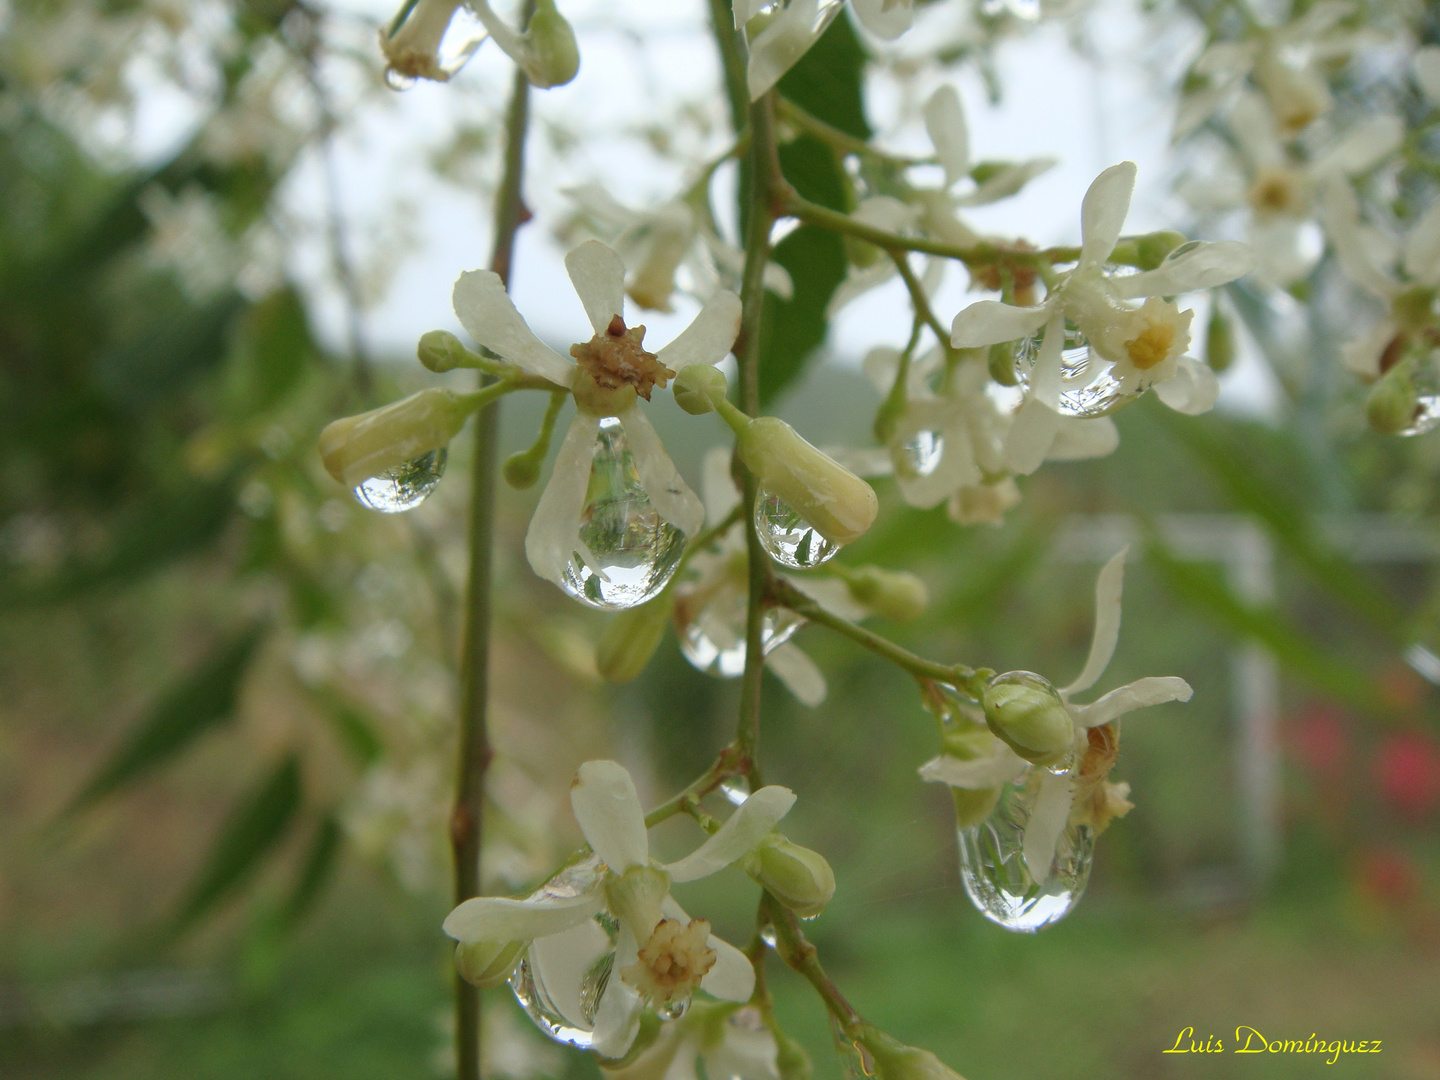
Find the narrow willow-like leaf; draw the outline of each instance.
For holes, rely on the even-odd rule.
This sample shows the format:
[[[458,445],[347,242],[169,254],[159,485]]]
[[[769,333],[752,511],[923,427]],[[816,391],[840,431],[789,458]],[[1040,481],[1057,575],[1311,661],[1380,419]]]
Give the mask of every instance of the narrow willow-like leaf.
[[[282,931],[293,929],[304,917],[323,893],[333,875],[342,846],[343,832],[335,817],[327,814],[318,825],[309,850],[287,898],[278,915],[277,923]]]

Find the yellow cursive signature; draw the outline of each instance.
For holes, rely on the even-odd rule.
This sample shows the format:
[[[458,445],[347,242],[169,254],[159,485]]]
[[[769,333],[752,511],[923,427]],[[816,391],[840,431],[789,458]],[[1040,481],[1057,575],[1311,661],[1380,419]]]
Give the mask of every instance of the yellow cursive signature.
[[[1312,1032],[1308,1039],[1268,1039],[1256,1028],[1243,1024],[1235,1030],[1233,1054],[1273,1053],[1312,1054],[1324,1055],[1326,1064],[1333,1065],[1345,1054],[1382,1052],[1382,1040],[1325,1039]],[[1165,1054],[1218,1053],[1226,1051],[1223,1040],[1210,1033],[1202,1038],[1197,1035],[1193,1026],[1185,1026],[1177,1035],[1173,1046],[1160,1052]]]

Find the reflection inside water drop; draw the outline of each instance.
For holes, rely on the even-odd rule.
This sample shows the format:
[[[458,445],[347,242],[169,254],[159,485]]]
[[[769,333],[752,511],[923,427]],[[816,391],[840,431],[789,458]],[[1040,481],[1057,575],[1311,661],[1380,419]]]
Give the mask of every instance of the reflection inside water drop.
[[[807,522],[787,502],[762,487],[758,493],[755,509],[755,525],[762,545],[770,556],[780,565],[794,569],[806,569],[821,565],[836,554],[840,547],[824,537]]]
[[[354,497],[364,505],[381,513],[396,513],[410,510],[419,505],[435,490],[441,479],[446,465],[448,450],[443,447],[413,459],[364,481],[354,489]]]

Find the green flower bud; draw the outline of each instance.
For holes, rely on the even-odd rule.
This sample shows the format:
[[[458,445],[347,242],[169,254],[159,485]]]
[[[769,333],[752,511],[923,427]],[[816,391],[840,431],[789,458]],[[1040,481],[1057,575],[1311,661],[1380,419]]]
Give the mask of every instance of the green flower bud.
[[[644,669],[660,644],[673,610],[675,601],[673,591],[667,590],[654,600],[620,612],[610,620],[601,637],[597,651],[597,667],[602,677],[613,683],[627,683],[636,678]]]
[[[776,832],[761,843],[744,861],[745,871],[783,904],[802,918],[811,918],[819,915],[833,896],[836,886],[834,874],[827,861],[819,853],[796,844]]]
[[[1437,296],[1437,289],[1431,286],[1414,286],[1396,295],[1392,301],[1392,310],[1396,321],[1402,329],[1411,333],[1417,333],[1424,330],[1435,322],[1435,312],[1434,308]]]
[[[752,419],[737,430],[740,459],[756,476],[760,484],[789,504],[801,518],[827,539],[839,545],[850,543],[865,533],[878,515],[878,500],[871,486],[805,440],[789,425],[774,416]]]
[[[446,445],[460,431],[473,408],[464,398],[450,391],[431,388],[369,412],[333,421],[319,435],[319,448],[325,468],[339,482],[351,490],[368,479]]]
[[[469,352],[454,334],[442,330],[431,330],[420,337],[417,347],[417,356],[422,365],[435,373],[445,373],[463,364]]]
[[[781,1080],[811,1080],[813,1073],[813,1067],[809,1057],[802,1045],[782,1031],[772,1030],[777,1046],[776,1067]]]
[[[1412,427],[1420,409],[1419,394],[1414,381],[1415,366],[1412,359],[1406,358],[1394,366],[1372,385],[1366,403],[1367,418],[1372,429],[1381,434],[1398,434]]]
[[[457,944],[455,954],[456,968],[463,978],[475,985],[484,988],[498,986],[506,980],[519,958],[524,948],[524,942],[518,941],[497,943],[481,941],[468,943],[462,942]]]
[[[683,368],[676,377],[672,389],[675,401],[684,411],[692,415],[702,415],[715,410],[717,400],[724,400],[727,390],[727,382],[724,374],[711,364],[692,364]]]
[[[621,922],[628,925],[639,942],[647,942],[661,918],[661,904],[669,893],[670,879],[664,871],[652,866],[632,866],[623,875],[607,874],[604,886],[608,908]]]
[[[508,457],[501,468],[506,484],[518,490],[524,490],[534,485],[540,475],[543,455],[536,455],[529,450],[516,452]]]
[[[580,60],[574,31],[557,9],[553,0],[538,0],[536,9],[523,36],[523,66],[527,79],[536,87],[547,88],[566,84],[574,78],[578,70]]]
[[[948,1067],[932,1052],[906,1045],[868,1025],[860,1040],[861,1047],[873,1059],[873,1075],[879,1080],[964,1080]]]
[[[900,622],[912,620],[924,613],[928,603],[928,592],[923,581],[914,573],[887,570],[872,564],[845,571],[845,582],[851,595],[856,601],[882,617]]]
[[[1183,234],[1172,231],[1159,231],[1141,236],[1136,239],[1137,257],[1135,264],[1142,270],[1155,269],[1177,248],[1188,241]]]
[[[989,729],[1020,756],[1035,764],[1052,765],[1061,761],[1072,751],[1075,735],[1074,725],[1056,688],[1042,677],[1031,672],[1013,671],[993,677],[984,689],[982,703]]]
[[[1205,345],[1205,361],[1217,373],[1223,372],[1231,366],[1235,355],[1235,342],[1233,324],[1217,305],[1212,311],[1207,327]]]
[[[1018,386],[1019,378],[1015,368],[1014,348],[1011,343],[999,343],[990,346],[988,353],[988,367],[991,378],[1002,386]]]
[[[843,240],[846,257],[850,264],[859,269],[867,268],[874,265],[887,256],[880,247],[857,237],[846,235]]]

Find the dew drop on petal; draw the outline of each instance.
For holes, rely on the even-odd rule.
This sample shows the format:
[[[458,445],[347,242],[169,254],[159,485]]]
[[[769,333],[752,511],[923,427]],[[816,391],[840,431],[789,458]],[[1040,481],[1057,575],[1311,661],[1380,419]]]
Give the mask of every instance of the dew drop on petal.
[[[691,999],[690,995],[686,994],[682,997],[675,998],[667,1002],[663,1002],[655,1004],[655,1011],[662,1021],[672,1021],[680,1019],[688,1012]]]
[[[750,792],[749,785],[746,779],[742,777],[731,777],[720,784],[719,790],[723,797],[736,806],[743,804],[748,799]]]
[[[391,90],[397,92],[403,92],[413,87],[417,80],[412,76],[403,73],[392,67],[387,67],[384,72],[383,79],[386,86]]]
[[[738,678],[743,674],[746,656],[744,594],[737,594],[733,597],[718,597],[682,630],[680,637],[681,650],[689,662],[700,671],[722,678]],[[773,609],[765,614],[762,624],[763,651],[766,655],[790,639],[805,621],[786,611]],[[732,599],[738,601],[738,612],[728,613],[714,609]]]
[[[1413,436],[1427,433],[1440,425],[1440,354],[1432,352],[1417,362],[1411,381],[1415,394],[1415,408],[1410,425],[1394,433],[1400,436]]]
[[[485,26],[466,4],[462,4],[454,13],[450,24],[437,52],[438,65],[446,75],[454,75],[462,68],[488,36]]]
[[[1139,396],[1143,391],[1125,391],[1112,373],[1112,364],[1090,350],[1086,336],[1068,319],[1065,325],[1065,343],[1061,360],[1061,388],[1058,411],[1064,416],[1085,419],[1097,418],[1112,413]],[[1027,391],[1040,350],[1041,334],[1019,340],[1015,347],[1015,366],[1020,386]]]
[[[806,569],[818,566],[830,560],[841,548],[824,537],[810,525],[786,502],[777,495],[762,488],[757,495],[755,511],[755,525],[762,545],[774,561],[785,567],[793,569]]]
[[[599,423],[598,446],[592,465],[586,506],[583,510],[576,551],[563,574],[562,587],[579,601],[600,609],[623,609],[646,602],[659,594],[674,575],[685,547],[686,535],[659,515],[641,483],[629,445],[619,420],[610,416]]]
[[[396,513],[411,510],[424,501],[437,487],[442,477],[447,461],[447,449],[443,447],[420,456],[366,480],[356,487],[353,493],[358,501],[369,508],[384,513]]]
[[[1040,790],[1040,770],[1031,769],[1015,783],[1005,785],[993,811],[981,824],[959,830],[961,878],[966,891],[975,907],[987,918],[1008,930],[1030,934],[1065,917],[1079,901],[1088,881],[1094,849],[1094,832],[1087,826],[1069,825],[1061,834],[1049,877],[1042,885],[1036,885],[1023,858],[1024,834]]]
[[[901,462],[906,472],[913,477],[922,478],[931,476],[940,465],[944,451],[944,439],[939,433],[932,430],[920,430],[901,446]]]

